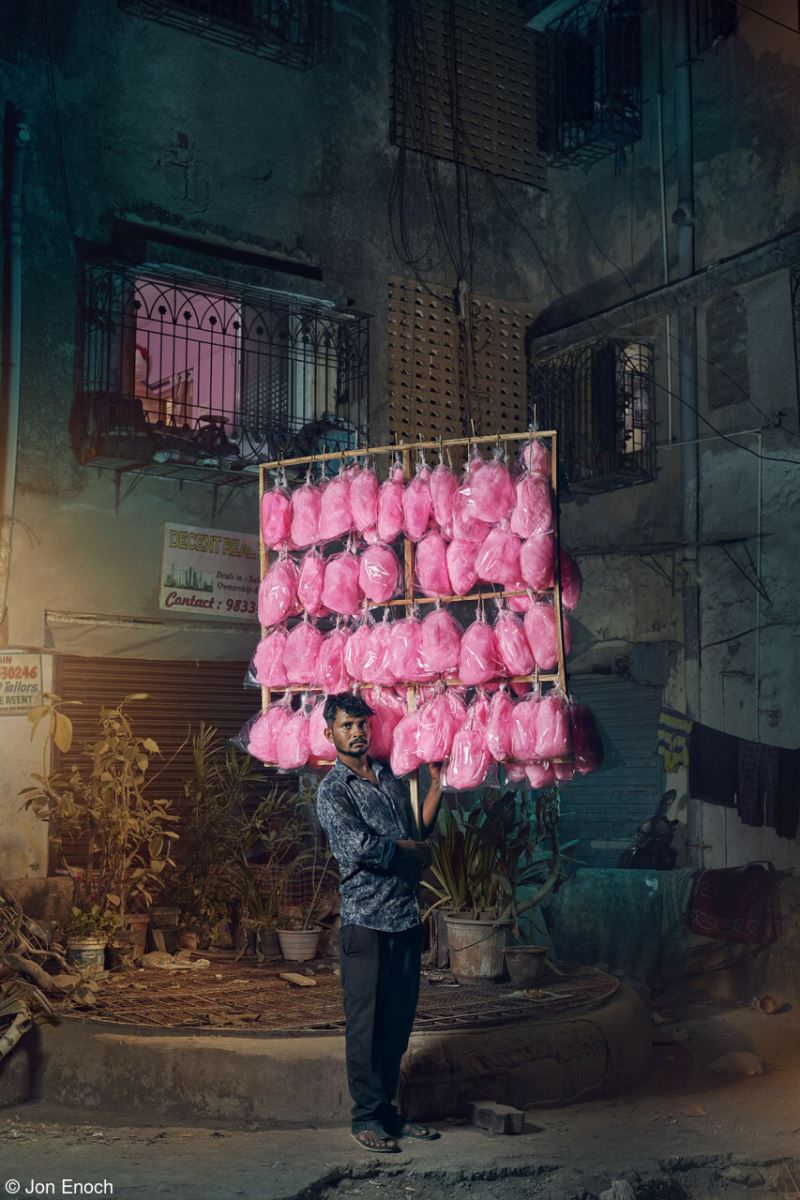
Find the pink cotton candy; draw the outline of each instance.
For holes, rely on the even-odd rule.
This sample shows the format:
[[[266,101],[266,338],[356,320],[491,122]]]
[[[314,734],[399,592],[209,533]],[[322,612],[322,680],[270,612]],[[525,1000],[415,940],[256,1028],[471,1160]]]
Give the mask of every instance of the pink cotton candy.
[[[274,549],[289,539],[291,527],[291,502],[288,492],[282,487],[276,484],[273,488],[264,493],[261,504],[261,531],[263,542],[267,548]]]
[[[345,648],[344,655],[344,665],[350,679],[356,682],[364,681],[364,659],[368,649],[370,636],[374,627],[372,619],[366,619],[359,624],[351,634]]]
[[[541,475],[527,473],[517,481],[515,491],[515,501],[510,520],[510,529],[524,540],[534,534],[548,532],[552,527],[553,516],[551,491],[548,481]]]
[[[555,780],[561,782],[569,782],[574,778],[576,771],[573,763],[566,762],[552,762],[552,768]]]
[[[329,481],[321,496],[319,526],[319,540],[324,542],[339,539],[348,533],[352,527],[352,517],[350,493],[351,489],[350,479],[345,473]]]
[[[486,742],[486,726],[475,714],[471,705],[467,720],[463,727],[455,734],[445,771],[445,785],[456,790],[469,790],[478,787],[484,780],[491,764],[491,758]]]
[[[278,740],[277,753],[277,764],[280,769],[287,770],[295,770],[307,763],[310,752],[310,725],[309,714],[302,706],[298,711],[292,714],[284,727]]]
[[[475,563],[479,578],[487,582],[500,584],[506,587],[513,587],[520,579],[520,540],[507,528],[507,523],[503,522],[501,526],[490,531],[484,541],[476,557]],[[491,463],[486,469],[490,469]]]
[[[327,694],[336,694],[349,690],[350,682],[345,666],[345,653],[349,640],[349,633],[344,628],[336,628],[324,638],[319,657],[317,677],[318,683]]]
[[[392,468],[389,478],[379,488],[377,530],[380,541],[388,544],[395,540],[403,530],[403,498],[404,494],[402,466]]]
[[[297,590],[299,574],[294,563],[289,558],[281,558],[274,561],[269,567],[260,583],[258,599],[258,615],[261,626],[270,627],[279,624],[284,618],[295,610],[297,599]]]
[[[550,693],[540,701],[536,730],[536,757],[540,759],[561,758],[571,754],[572,746],[568,703],[563,697]]]
[[[324,717],[325,699],[315,705],[310,716],[309,735],[309,755],[311,759],[329,762],[336,760],[336,750],[332,743],[325,735],[326,723]]]
[[[423,667],[421,660],[421,649],[422,629],[421,622],[415,617],[408,617],[392,623],[389,662],[389,667],[396,680],[406,683],[418,683],[431,679],[434,674]]]
[[[373,758],[384,761],[390,758],[394,730],[399,722],[406,714],[406,705],[390,691],[375,687],[365,692],[364,697],[374,712],[370,722],[371,735],[370,739],[369,752]]]
[[[461,633],[461,628],[451,615],[445,609],[434,611],[424,618],[421,624],[422,630],[420,652],[420,658],[423,670],[433,675],[450,674],[458,668]]]
[[[604,752],[602,740],[590,709],[584,704],[573,704],[569,711],[575,769],[582,775],[598,770],[603,762]]]
[[[401,777],[417,769],[420,764],[420,760],[417,753],[417,746],[419,713],[415,711],[404,716],[396,726],[393,733],[390,763],[392,773],[397,777]]]
[[[528,781],[531,787],[535,789],[540,789],[552,786],[557,777],[556,772],[556,765],[550,763],[546,761],[538,761],[526,765],[525,772]]]
[[[479,690],[475,695],[470,706],[469,712],[473,719],[481,723],[485,729],[488,722],[490,700],[485,691]]]
[[[512,717],[511,742],[511,750],[513,759],[519,762],[528,763],[536,759],[536,737],[539,702],[538,695],[531,698],[519,701],[514,706]]]
[[[287,636],[286,632],[283,628],[278,628],[261,640],[256,649],[253,659],[253,671],[256,683],[271,688],[279,688],[285,686],[288,681],[283,659]]]
[[[524,614],[530,607],[533,601],[530,595],[514,595],[508,597],[507,602],[511,612]]]
[[[565,547],[561,547],[560,554],[560,576],[562,603],[566,609],[572,610],[576,607],[580,599],[582,587],[582,578],[580,570],[576,561]]]
[[[543,475],[550,479],[552,467],[550,450],[545,440],[532,438],[523,448],[521,456],[523,465],[529,472]]]
[[[476,542],[482,544],[490,530],[490,524],[470,514],[467,510],[467,495],[462,486],[453,496],[452,503],[452,520],[453,538],[464,541]]]
[[[521,782],[526,779],[526,768],[524,764],[514,762],[507,760],[504,764],[504,768],[507,781],[511,783]]]
[[[284,700],[270,706],[255,722],[250,731],[248,746],[248,752],[264,763],[276,764],[278,755],[278,746],[288,722],[293,714],[290,705]]]
[[[377,544],[369,546],[360,556],[359,565],[359,587],[365,597],[375,603],[384,603],[393,597],[397,592],[400,575],[400,566],[395,552],[388,546]]]
[[[451,541],[447,548],[446,559],[448,574],[452,587],[452,593],[460,596],[467,595],[473,590],[478,578],[475,562],[479,546],[476,542],[457,539]]]
[[[372,627],[367,638],[362,663],[362,678],[365,682],[387,686],[393,685],[396,680],[389,667],[391,636],[391,622],[383,621]]]
[[[467,686],[484,684],[503,675],[504,670],[497,646],[494,630],[483,621],[477,620],[467,627],[461,639],[458,672],[460,681]]]
[[[327,559],[322,594],[322,602],[330,611],[345,615],[353,615],[360,609],[361,597],[359,586],[359,558],[350,552],[340,552]]]
[[[500,659],[508,676],[522,676],[532,674],[535,665],[534,658],[525,631],[523,623],[518,616],[503,610],[497,617],[494,628]]]
[[[543,671],[551,671],[558,663],[558,651],[557,628],[555,610],[548,604],[538,603],[532,605],[524,618],[524,626],[527,638],[537,666]],[[571,647],[571,634],[568,620],[564,616],[564,654],[568,654]]]
[[[417,581],[423,594],[429,596],[448,596],[452,594],[447,565],[447,545],[441,534],[430,530],[417,545],[415,556],[415,566]]]
[[[501,763],[511,757],[511,738],[514,703],[505,689],[502,688],[495,693],[490,702],[486,736],[487,747],[494,760]]]
[[[417,752],[420,763],[440,763],[446,758],[450,751],[453,739],[457,730],[453,722],[453,712],[444,693],[439,693],[419,708]]]
[[[403,492],[403,527],[406,534],[411,540],[417,542],[422,538],[429,526],[432,510],[432,502],[430,488],[431,470],[425,465],[408,484]]]
[[[440,463],[433,471],[430,477],[430,489],[433,517],[440,531],[446,539],[450,539],[453,534],[453,498],[459,487],[459,481],[452,469]]]
[[[463,507],[465,515],[491,524],[497,523],[510,515],[514,501],[514,488],[507,467],[498,460],[485,464],[477,471],[471,469],[459,493],[463,498]]]
[[[370,468],[365,468],[351,478],[350,498],[351,510],[354,528],[362,534],[376,526],[378,517],[378,481],[374,471]]]
[[[304,683],[312,686],[315,681],[318,660],[324,638],[322,634],[313,624],[302,621],[291,630],[286,639],[284,655],[284,663],[289,683]]]
[[[320,616],[325,615],[327,611],[322,602],[322,592],[324,584],[325,566],[325,560],[317,549],[312,549],[305,554],[301,562],[297,590],[298,601],[304,610],[311,616]]]
[[[539,533],[531,536],[523,542],[520,551],[520,571],[525,584],[534,591],[539,592],[552,588],[554,584],[555,554],[553,533]]]
[[[290,534],[293,544],[298,548],[305,548],[318,542],[321,504],[321,494],[316,486],[306,483],[292,493],[292,513]]]

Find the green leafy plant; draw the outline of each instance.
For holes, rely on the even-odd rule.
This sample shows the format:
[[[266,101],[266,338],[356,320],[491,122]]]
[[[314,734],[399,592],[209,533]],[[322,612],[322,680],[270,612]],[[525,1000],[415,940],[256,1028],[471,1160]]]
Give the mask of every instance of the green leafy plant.
[[[439,818],[440,837],[432,845],[432,865],[422,884],[434,898],[425,915],[439,909],[467,913],[475,920],[480,914],[489,915],[499,922],[511,920],[516,928],[521,914],[535,907],[558,882],[567,858],[565,852],[575,845],[575,841],[559,845],[556,820],[549,820],[544,828],[535,825],[528,815],[527,803],[514,792],[499,793],[488,788],[478,805],[471,810],[442,808]],[[521,889],[535,888],[524,900],[520,900]],[[552,808],[557,808],[557,797],[549,797]],[[546,849],[539,844],[546,836],[550,846]],[[540,798],[538,803],[546,805],[548,798]]]
[[[119,926],[119,917],[109,908],[103,909],[97,904],[93,904],[90,909],[82,909],[76,906],[72,906],[66,929],[67,936],[73,938],[102,938],[111,939]]]
[[[310,855],[310,872],[314,887],[313,895],[308,903],[293,905],[282,904],[279,914],[280,928],[284,930],[303,931],[315,926],[324,918],[336,910],[337,903],[335,863],[330,849],[321,847],[316,839]],[[300,865],[305,866],[309,859],[309,854],[306,852]]]
[[[72,744],[72,722],[63,710],[72,703],[47,693],[43,703],[29,713],[32,740],[43,723],[47,723],[41,773],[34,774],[35,784],[23,790],[25,806],[50,823],[50,836],[60,851],[65,833],[86,841],[86,856],[80,872],[83,894],[95,896],[101,909],[111,908],[122,918],[131,907],[148,906],[164,886],[169,869],[175,866],[170,852],[178,834],[172,827],[178,818],[171,810],[171,801],[153,794],[153,779],[147,777],[153,757],[161,755],[155,740],[137,736],[127,706],[147,696],[143,694],[130,694],[116,705],[100,708],[98,738],[85,744],[81,756],[86,765],[73,764],[68,770],[52,771],[48,763],[51,742],[63,753],[68,753]]]

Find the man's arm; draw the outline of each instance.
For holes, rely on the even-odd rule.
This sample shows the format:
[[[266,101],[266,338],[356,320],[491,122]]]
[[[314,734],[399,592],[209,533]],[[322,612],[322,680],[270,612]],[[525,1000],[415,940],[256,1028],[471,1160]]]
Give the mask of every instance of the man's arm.
[[[397,844],[392,838],[378,835],[367,828],[350,802],[345,789],[334,786],[325,786],[328,781],[322,781],[317,796],[317,814],[325,832],[332,852],[337,863],[386,871],[396,854]]]
[[[442,773],[440,764],[428,764],[431,777],[431,784],[422,805],[420,816],[421,820],[421,839],[426,839],[435,828],[442,797]]]

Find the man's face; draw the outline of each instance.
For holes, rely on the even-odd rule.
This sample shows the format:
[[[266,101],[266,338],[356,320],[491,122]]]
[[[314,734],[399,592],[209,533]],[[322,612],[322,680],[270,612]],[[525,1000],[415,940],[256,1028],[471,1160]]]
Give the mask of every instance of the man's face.
[[[353,717],[338,708],[332,726],[326,728],[325,733],[338,752],[353,757],[362,757],[367,753],[371,738],[370,717]]]

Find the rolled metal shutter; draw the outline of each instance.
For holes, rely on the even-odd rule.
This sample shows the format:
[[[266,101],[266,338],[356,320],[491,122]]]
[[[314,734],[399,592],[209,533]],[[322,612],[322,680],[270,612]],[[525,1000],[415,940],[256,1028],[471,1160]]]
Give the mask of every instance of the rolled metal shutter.
[[[159,794],[172,800],[179,814],[185,808],[183,780],[192,770],[191,733],[198,731],[201,721],[214,725],[224,737],[232,737],[260,708],[260,691],[243,687],[247,662],[117,659],[58,656],[55,663],[54,691],[64,699],[81,701],[81,706],[68,710],[74,727],[73,747],[68,755],[57,755],[57,765],[66,768],[77,762],[85,767],[88,760],[81,753],[84,744],[97,738],[99,708],[116,704],[128,694],[147,693],[147,699],[130,703],[136,733],[154,738],[163,756],[153,764],[152,773],[162,771],[156,784]],[[75,840],[64,843],[64,852],[70,864],[80,865],[86,848]],[[60,864],[51,862],[51,870]]]

